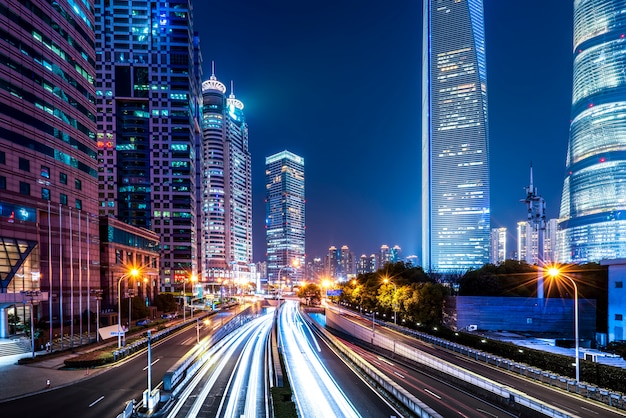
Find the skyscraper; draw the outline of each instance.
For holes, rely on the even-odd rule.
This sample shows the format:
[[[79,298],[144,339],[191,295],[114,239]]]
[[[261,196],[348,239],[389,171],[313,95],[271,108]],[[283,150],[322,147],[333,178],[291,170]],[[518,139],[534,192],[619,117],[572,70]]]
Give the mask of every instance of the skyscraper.
[[[0,318],[6,322],[7,308],[24,320],[28,319],[32,308],[35,321],[48,317],[57,317],[61,322],[80,315],[89,305],[89,289],[99,287],[98,209],[97,204],[98,182],[98,165],[96,145],[96,99],[94,86],[95,68],[93,1],[53,2],[38,0],[19,2],[0,0],[0,124],[0,278]],[[29,292],[46,292],[32,297],[43,302],[33,305],[23,302],[31,297],[19,294],[21,290]],[[61,334],[74,334],[74,322],[70,321]],[[0,325],[0,338],[7,337],[8,327]]]
[[[558,237],[558,260],[562,262],[574,262],[578,263],[626,257],[626,75],[623,70],[626,66],[626,3],[622,0],[576,0],[574,5],[573,91],[569,142],[566,160],[566,173],[563,186]]]
[[[498,228],[493,228],[491,231],[491,246],[490,263],[496,265],[501,263],[505,261],[507,256],[506,251],[507,232],[507,228],[503,227]]]
[[[488,144],[486,59],[482,0],[425,0],[423,12],[422,95],[422,262],[425,269],[445,272],[478,268],[489,261],[490,215],[489,149]]]
[[[97,125],[100,191],[98,199],[101,215],[113,215],[125,223],[153,230],[159,235],[161,244],[160,265],[160,282],[165,289],[172,290],[173,283],[188,279],[197,273],[196,147],[200,138],[199,108],[201,103],[199,52],[198,39],[194,38],[191,2],[186,0],[131,2],[113,2],[97,0],[95,4]]]
[[[268,283],[274,283],[288,273],[292,282],[301,282],[303,275],[303,269],[297,266],[304,266],[305,252],[305,194],[304,159],[286,150],[266,158],[266,220],[265,224],[266,234],[268,273]]]
[[[221,278],[227,278],[250,281],[255,270],[252,261],[252,193],[251,156],[248,146],[248,130],[243,111],[244,105],[232,93],[226,98],[226,87],[213,74],[202,84],[203,96],[203,113],[202,122],[203,138],[202,179],[203,189],[200,203],[202,208],[202,234],[200,238],[202,245],[201,272],[210,284]]]

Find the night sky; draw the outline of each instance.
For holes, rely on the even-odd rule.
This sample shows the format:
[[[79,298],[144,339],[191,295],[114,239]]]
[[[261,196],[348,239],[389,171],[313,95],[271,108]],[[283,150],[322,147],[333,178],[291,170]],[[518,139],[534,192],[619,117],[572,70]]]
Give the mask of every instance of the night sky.
[[[376,253],[382,244],[401,246],[404,256],[420,253],[421,38],[422,6],[419,0],[394,0],[386,3],[358,0],[289,1],[285,0],[237,0],[219,1],[194,0],[194,17],[203,55],[204,80],[211,75],[211,61],[215,61],[215,76],[227,86],[234,80],[234,94],[244,102],[253,164],[254,261],[265,261],[264,201],[265,191],[264,157],[286,149],[305,158],[306,232],[306,258],[324,256],[329,246],[348,245],[356,255]],[[546,199],[548,218],[558,217],[569,129],[572,76],[572,1],[527,0],[522,2],[484,0],[485,11],[491,172],[491,226],[509,228],[508,254],[514,251],[516,221],[525,219],[524,187],[528,185],[531,161],[538,193]]]

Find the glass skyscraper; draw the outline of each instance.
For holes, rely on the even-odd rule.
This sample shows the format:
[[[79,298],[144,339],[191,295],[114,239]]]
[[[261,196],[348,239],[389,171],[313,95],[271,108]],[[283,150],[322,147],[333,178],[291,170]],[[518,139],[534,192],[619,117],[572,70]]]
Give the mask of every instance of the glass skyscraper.
[[[574,7],[573,91],[570,132],[566,163],[566,173],[563,186],[558,237],[558,260],[562,262],[574,262],[578,263],[626,257],[626,38],[626,0],[575,0]]]
[[[489,261],[490,239],[490,193],[487,112],[486,59],[482,0],[424,0],[424,11],[422,63],[423,68],[422,88],[422,265],[426,270],[446,272],[461,271],[480,267]]]
[[[202,121],[203,139],[202,178],[203,190],[201,199],[202,211],[202,274],[212,283],[219,279],[231,278],[236,280],[248,282],[253,280],[255,271],[252,258],[252,189],[251,156],[248,145],[248,129],[243,112],[244,104],[232,93],[226,98],[226,87],[212,74],[209,80],[203,81],[203,114]]]
[[[97,76],[95,84],[99,170],[99,215],[111,215],[126,223],[155,231],[161,237],[160,282],[164,290],[173,290],[173,284],[188,279],[197,273],[197,220],[196,153],[201,135],[200,127],[201,85],[199,43],[193,32],[191,0],[120,2],[97,0],[95,4],[95,39]]]
[[[304,159],[288,151],[283,151],[266,158],[266,220],[265,224],[266,232],[268,284],[275,284],[277,280],[287,276],[293,281],[300,282],[304,274],[305,248],[305,204]],[[300,265],[299,269],[293,266]]]

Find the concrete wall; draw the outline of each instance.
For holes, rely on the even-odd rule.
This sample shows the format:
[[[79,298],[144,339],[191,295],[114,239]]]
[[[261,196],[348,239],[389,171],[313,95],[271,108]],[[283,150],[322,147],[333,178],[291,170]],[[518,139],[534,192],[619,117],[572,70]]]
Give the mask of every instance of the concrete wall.
[[[626,339],[625,327],[626,325],[626,259],[617,259],[615,260],[607,260],[600,263],[603,265],[608,265],[608,342],[621,341]]]
[[[548,334],[553,337],[560,338],[574,338],[574,299],[549,298],[539,299],[535,298],[459,296],[446,298],[444,309],[444,324],[454,329],[467,329],[471,325],[476,325],[478,331],[506,331],[537,334]],[[596,321],[595,300],[579,299],[579,336],[583,339],[593,339],[595,335]]]

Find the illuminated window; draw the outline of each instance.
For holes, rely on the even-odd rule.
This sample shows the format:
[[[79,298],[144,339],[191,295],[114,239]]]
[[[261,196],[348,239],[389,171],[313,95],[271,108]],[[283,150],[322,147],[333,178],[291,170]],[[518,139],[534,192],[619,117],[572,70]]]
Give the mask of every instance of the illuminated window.
[[[49,179],[50,177],[50,168],[45,166],[41,166],[41,177]]]

